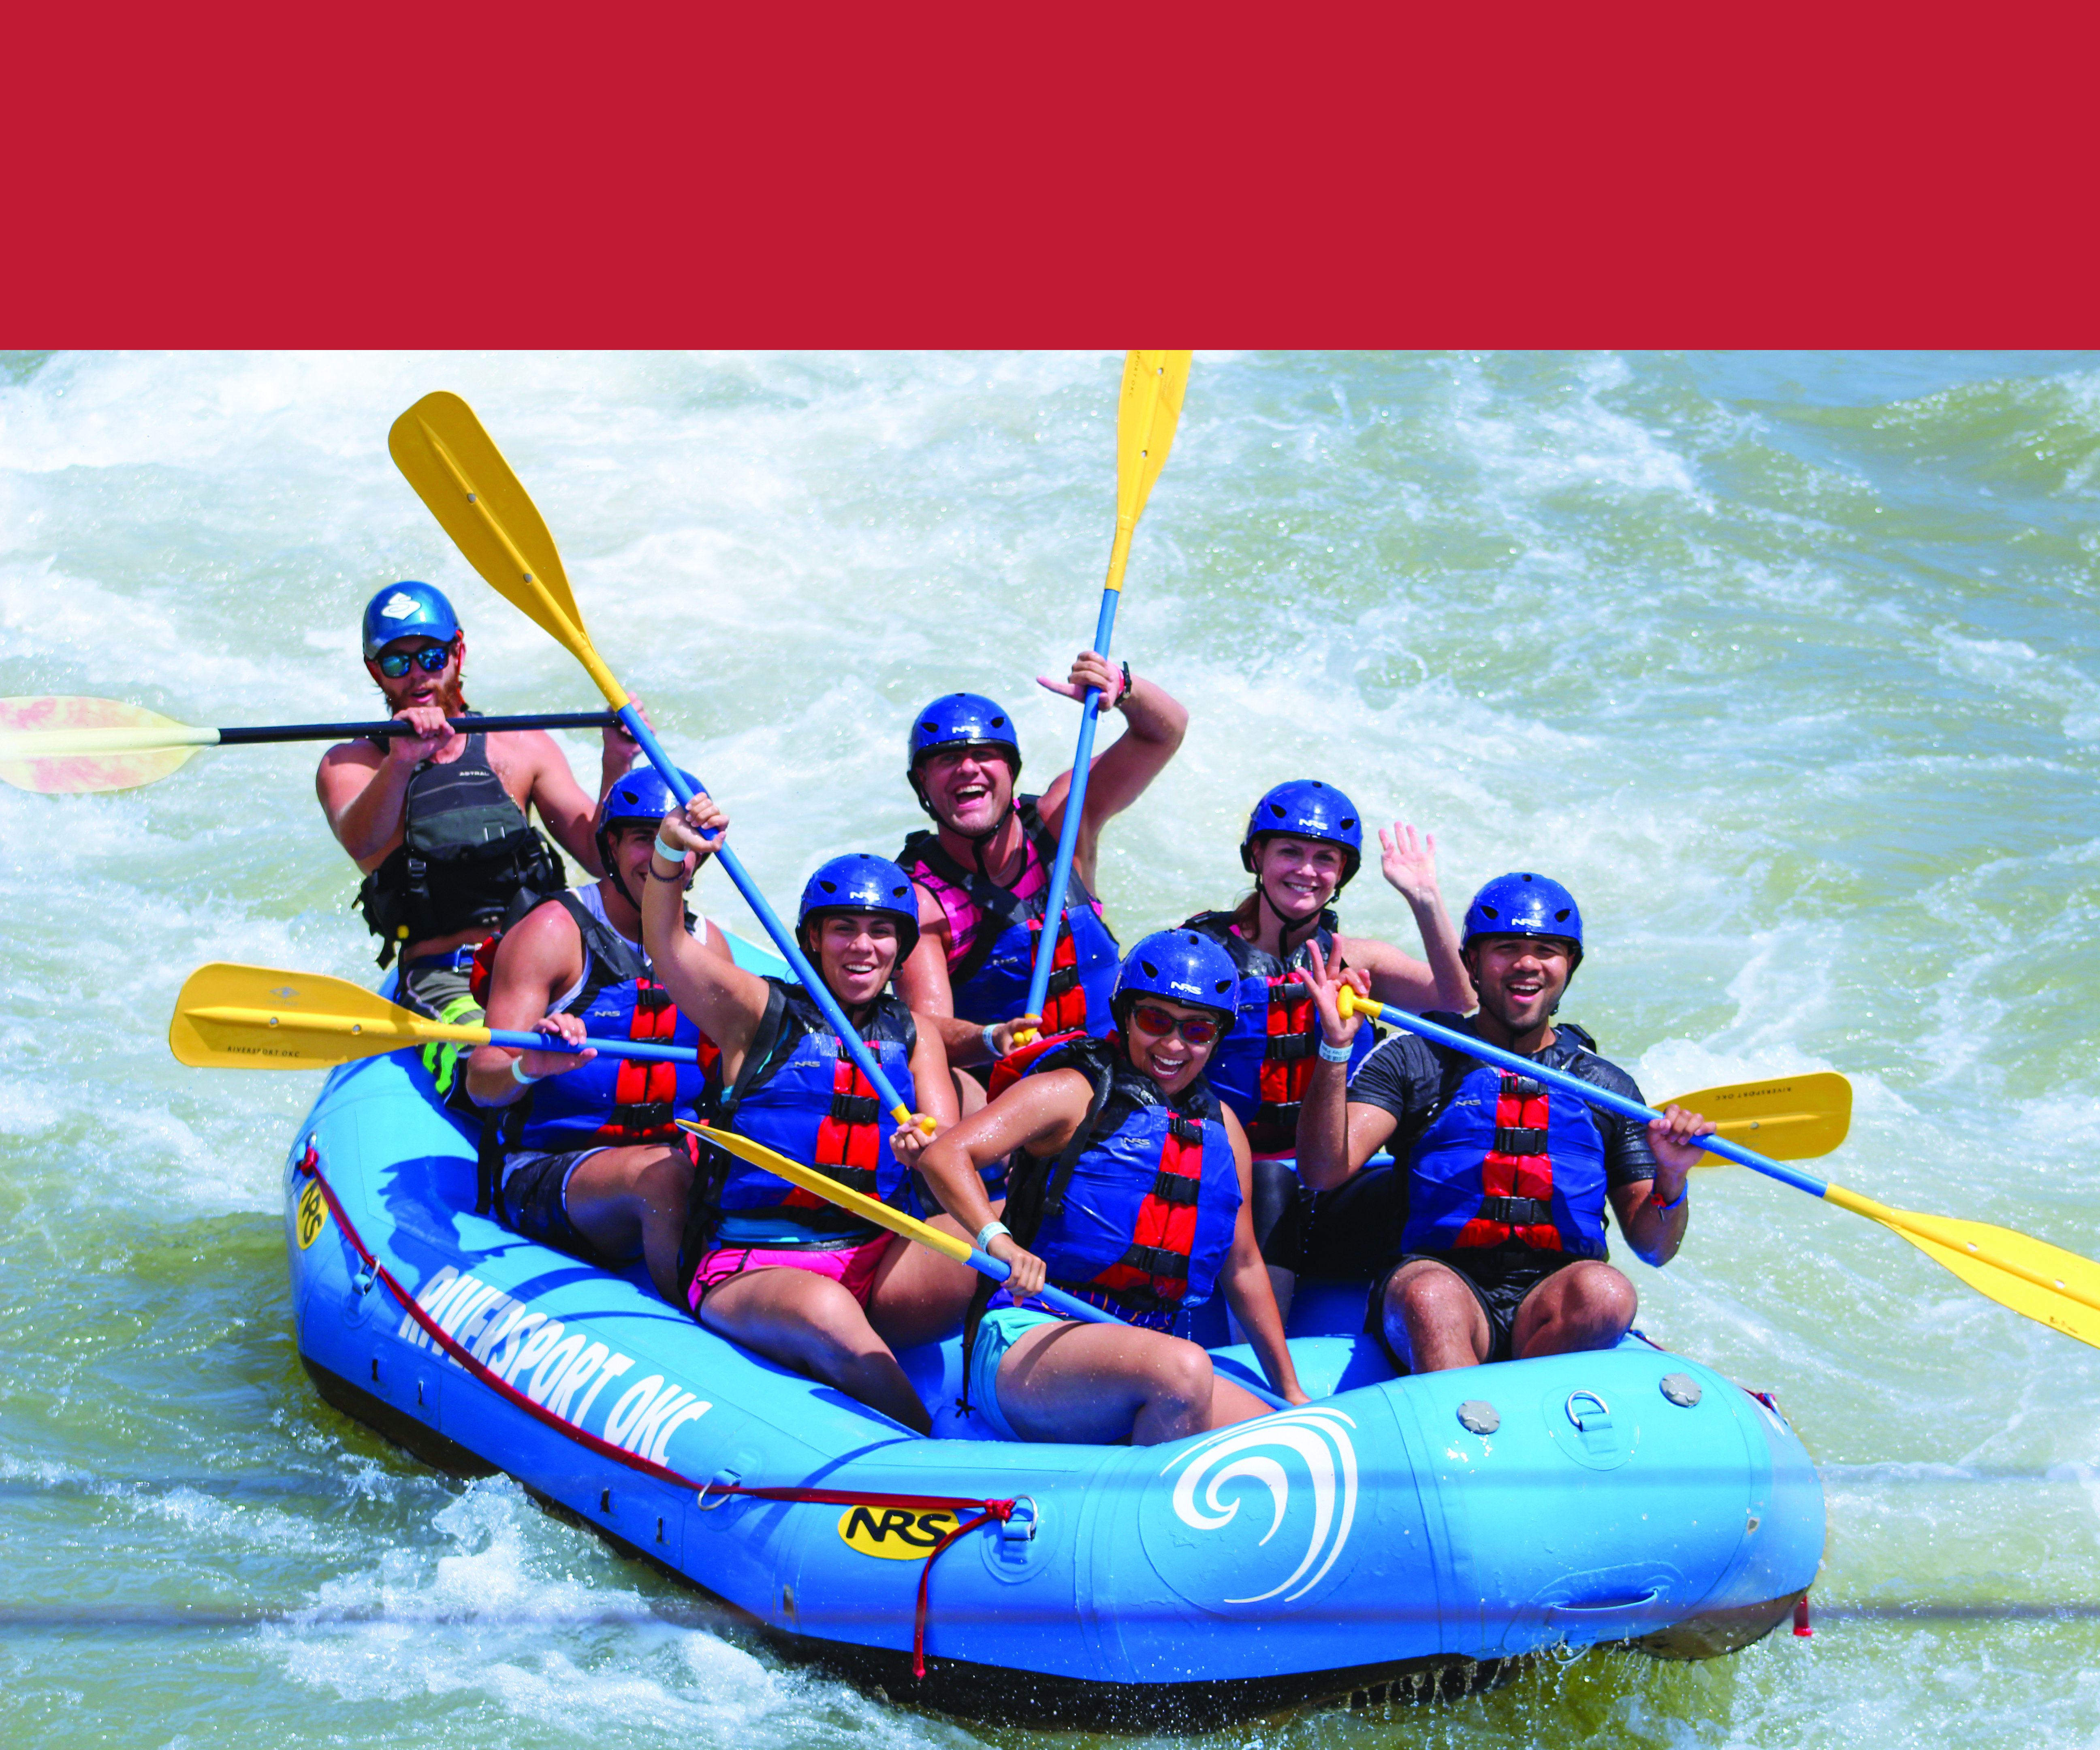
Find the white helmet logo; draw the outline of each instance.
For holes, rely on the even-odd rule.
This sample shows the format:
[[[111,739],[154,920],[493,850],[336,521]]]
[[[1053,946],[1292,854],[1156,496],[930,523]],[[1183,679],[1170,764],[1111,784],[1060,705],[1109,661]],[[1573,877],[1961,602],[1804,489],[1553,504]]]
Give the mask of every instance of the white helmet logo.
[[[397,620],[407,618],[418,612],[421,605],[403,592],[398,591],[378,610],[381,618]]]

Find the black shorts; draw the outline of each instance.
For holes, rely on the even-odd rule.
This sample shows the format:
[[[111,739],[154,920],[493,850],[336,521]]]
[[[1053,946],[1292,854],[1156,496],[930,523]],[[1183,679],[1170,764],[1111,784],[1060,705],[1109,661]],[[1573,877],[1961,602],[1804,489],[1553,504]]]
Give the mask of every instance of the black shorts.
[[[1468,1286],[1485,1316],[1492,1336],[1488,1363],[1512,1360],[1511,1348],[1515,1320],[1524,1300],[1541,1282],[1580,1259],[1573,1254],[1535,1252],[1526,1247],[1514,1257],[1500,1247],[1484,1250],[1476,1261],[1451,1254],[1405,1254],[1382,1272],[1372,1287],[1366,1310],[1365,1330],[1374,1335],[1397,1373],[1410,1371],[1387,1339],[1383,1315],[1386,1288],[1392,1276],[1408,1263],[1423,1260],[1444,1265]]]
[[[513,1153],[505,1160],[499,1208],[505,1226],[522,1236],[595,1263],[617,1266],[625,1261],[604,1258],[573,1225],[566,1210],[565,1192],[568,1176],[584,1157],[602,1150],[593,1148],[545,1153]]]
[[[1366,1167],[1330,1192],[1309,1191],[1282,1162],[1255,1162],[1256,1218],[1272,1221],[1260,1246],[1265,1263],[1309,1277],[1368,1282],[1387,1271],[1397,1258],[1406,1212],[1406,1183],[1392,1166]],[[1272,1197],[1281,1206],[1271,1219]]]

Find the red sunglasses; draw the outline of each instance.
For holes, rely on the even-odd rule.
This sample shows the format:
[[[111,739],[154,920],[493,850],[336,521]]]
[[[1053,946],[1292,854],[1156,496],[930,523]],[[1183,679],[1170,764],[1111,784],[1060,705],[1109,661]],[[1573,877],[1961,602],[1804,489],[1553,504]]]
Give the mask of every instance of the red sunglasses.
[[[1199,1017],[1177,1017],[1155,1005],[1139,1004],[1130,1012],[1132,1022],[1149,1034],[1162,1038],[1177,1034],[1191,1047],[1200,1047],[1213,1042],[1220,1034],[1221,1024],[1215,1020]]]

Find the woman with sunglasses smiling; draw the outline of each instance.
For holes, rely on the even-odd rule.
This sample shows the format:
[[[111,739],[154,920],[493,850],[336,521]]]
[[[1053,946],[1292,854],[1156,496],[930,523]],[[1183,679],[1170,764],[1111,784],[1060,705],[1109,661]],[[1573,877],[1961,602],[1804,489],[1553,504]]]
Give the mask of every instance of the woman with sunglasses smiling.
[[[506,916],[567,886],[561,862],[529,818],[535,808],[549,832],[594,877],[604,874],[594,834],[596,805],[576,782],[560,749],[545,731],[456,734],[448,719],[471,714],[464,699],[465,637],[448,600],[431,585],[408,580],[382,588],[365,608],[362,632],[366,668],[394,716],[408,721],[413,733],[333,746],[320,760],[316,789],[332,829],[365,877],[358,900],[369,928],[381,938],[380,965],[400,957],[402,1000],[449,1023],[475,1025],[483,1014],[470,989],[473,950]],[[637,749],[623,730],[607,730],[601,761],[601,794],[626,774]],[[457,1047],[427,1047],[423,1055],[443,1093],[452,1091]]]
[[[982,1285],[965,1329],[966,1402],[1002,1439],[1154,1444],[1267,1413],[1261,1400],[1215,1373],[1205,1350],[1171,1333],[1177,1316],[1222,1287],[1276,1390],[1291,1403],[1304,1403],[1249,1218],[1250,1151],[1238,1121],[1212,1095],[1202,1073],[1232,1015],[1238,973],[1223,949],[1193,932],[1176,929],[1146,937],[1125,959],[1111,1005],[1117,1031],[1052,1044],[984,1109],[930,1143],[917,1163],[945,1206],[1012,1271],[1005,1285]],[[1119,1315],[1118,1326],[1066,1320],[1030,1299],[1047,1282]],[[1010,1156],[1006,1220],[994,1219],[979,1169]]]

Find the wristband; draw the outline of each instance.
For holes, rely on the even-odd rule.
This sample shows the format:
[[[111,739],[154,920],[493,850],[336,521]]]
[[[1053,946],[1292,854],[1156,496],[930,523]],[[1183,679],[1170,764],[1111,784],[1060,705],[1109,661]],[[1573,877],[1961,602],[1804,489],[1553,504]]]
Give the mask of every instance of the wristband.
[[[1657,1213],[1666,1216],[1685,1205],[1688,1197],[1688,1180],[1679,1190],[1674,1200],[1665,1201],[1652,1198],[1651,1206]]]
[[[682,867],[686,853],[684,850],[667,845],[660,832],[654,842],[653,850],[655,854],[661,857],[667,862]]]
[[[1122,664],[1121,669],[1123,685],[1115,702],[1114,708],[1122,710],[1126,703],[1135,683],[1129,663],[1126,659]]]
[[[1003,1221],[995,1219],[978,1232],[973,1242],[976,1250],[985,1252],[991,1238],[1001,1235],[1011,1236],[1011,1231]]]
[[[981,1038],[989,1060],[995,1063],[1000,1059],[1001,1054],[995,1042],[993,1026],[986,1025],[981,1029]]]
[[[522,1068],[522,1055],[513,1058],[510,1064],[510,1073],[514,1080],[522,1086],[528,1087],[544,1078],[525,1073]]]
[[[1318,1056],[1322,1061],[1335,1064],[1347,1064],[1352,1054],[1352,1041],[1339,1047],[1330,1047],[1322,1034],[1318,1043]]]

